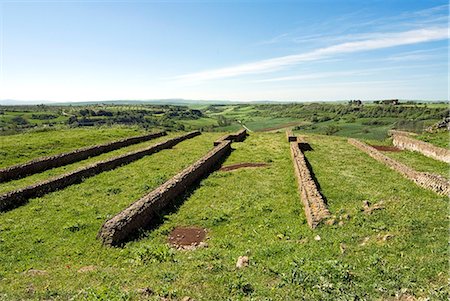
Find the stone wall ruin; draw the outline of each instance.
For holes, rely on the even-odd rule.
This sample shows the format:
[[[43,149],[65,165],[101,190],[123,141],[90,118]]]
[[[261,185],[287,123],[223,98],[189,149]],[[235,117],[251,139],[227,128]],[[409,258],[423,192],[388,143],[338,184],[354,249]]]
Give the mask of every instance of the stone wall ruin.
[[[315,182],[305,156],[299,145],[301,143],[305,144],[305,141],[292,140],[293,135],[287,134],[287,139],[290,144],[291,153],[298,185],[299,192],[304,206],[304,209],[308,225],[313,229],[323,220],[329,217],[330,215],[327,205]]]
[[[98,237],[104,245],[113,246],[119,245],[124,242],[140,229],[144,228],[149,225],[162,209],[173,203],[175,199],[180,197],[203,178],[216,169],[221,162],[231,153],[231,145],[232,141],[243,141],[247,135],[246,129],[244,129],[233,134],[227,135],[214,142],[214,148],[196,162],[182,171],[154,190],[132,204],[127,208],[109,220],[104,223],[98,233]],[[219,140],[221,142],[216,145]]]
[[[444,148],[438,147],[429,143],[412,138],[410,134],[406,132],[396,131],[393,130],[389,132],[392,137],[392,141],[394,146],[400,149],[418,152],[426,156],[443,162],[450,163],[450,150]]]
[[[355,139],[349,138],[348,142],[378,161],[383,163],[401,174],[405,177],[414,182],[418,185],[424,188],[429,189],[441,195],[449,195],[450,191],[450,182],[445,178],[439,175],[423,172],[419,172],[387,156],[383,154],[374,148],[362,142]]]
[[[25,203],[32,198],[40,197],[46,194],[66,187],[81,182],[86,178],[91,177],[105,171],[111,170],[121,165],[127,164],[142,158],[143,157],[160,151],[164,149],[170,148],[183,141],[200,135],[200,132],[194,131],[178,137],[161,142],[143,149],[127,153],[123,155],[98,162],[51,179],[40,182],[36,184],[0,195],[0,212],[9,210],[19,206]]]
[[[77,162],[82,160],[131,145],[139,143],[163,136],[167,135],[165,131],[161,132],[137,136],[123,139],[99,145],[91,146],[64,153],[55,155],[38,158],[28,162],[1,169],[0,170],[0,183],[20,178],[54,168]]]

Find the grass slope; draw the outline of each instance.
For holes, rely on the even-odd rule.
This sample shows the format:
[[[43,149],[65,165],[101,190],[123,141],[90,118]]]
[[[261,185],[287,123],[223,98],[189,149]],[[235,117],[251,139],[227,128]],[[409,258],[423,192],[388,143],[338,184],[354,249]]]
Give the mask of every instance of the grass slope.
[[[128,137],[140,135],[146,133],[143,129],[136,127],[127,127],[113,126],[115,127],[78,128],[74,129],[52,130],[36,132],[30,132],[7,136],[0,136],[0,143],[1,147],[0,154],[0,167],[5,167],[26,162],[33,159],[44,156],[52,155],[73,150],[79,148],[113,141]]]
[[[439,131],[434,133],[431,133],[425,132],[415,138],[419,139],[426,142],[433,144],[439,147],[445,148],[449,148],[450,147],[449,143],[450,139],[450,135],[448,131],[444,130],[443,131]]]
[[[169,133],[166,136],[160,137],[144,142],[125,147],[119,149],[86,159],[81,161],[55,168],[23,178],[2,183],[0,183],[0,193],[25,187],[47,179],[67,173],[100,161],[110,159],[130,152],[139,150],[180,135],[182,133]]]
[[[234,170],[230,172],[216,171],[199,185],[176,211],[166,214],[164,224],[122,248],[105,248],[94,238],[100,226],[108,218],[206,152],[217,134],[207,134],[182,143],[172,150],[163,151],[112,171],[103,173],[84,182],[35,200],[24,206],[0,215],[0,299],[67,299],[110,300],[143,299],[158,300],[162,297],[175,300],[188,296],[198,300],[342,300],[389,298],[401,292],[417,296],[428,296],[436,300],[445,300],[449,298],[446,276],[448,254],[446,200],[417,186],[347,143],[344,138],[312,135],[307,138],[314,150],[306,153],[332,212],[339,217],[345,213],[351,216],[342,226],[323,226],[313,231],[308,228],[298,193],[288,146],[284,134],[258,133],[250,135],[245,142],[232,144],[236,149],[224,163],[251,162],[270,162],[270,167]],[[167,236],[172,227],[196,225],[208,229],[208,247],[190,251],[175,251],[166,245]],[[374,202],[384,200],[386,208],[367,216],[361,212],[362,200]],[[237,256],[250,256],[250,267],[240,270],[235,269]],[[32,268],[47,271],[44,275],[31,275],[23,272]],[[141,288],[151,288],[154,294],[146,296],[137,292]],[[95,266],[92,272],[78,273],[80,267]],[[385,242],[380,238],[387,234],[394,236]],[[322,238],[319,242],[314,239],[317,234]]]
[[[413,168],[418,171],[435,173],[441,175],[445,177],[450,178],[449,170],[449,166],[447,163],[433,159],[429,157],[422,155],[421,153],[409,151],[403,151],[399,152],[383,152],[388,156],[408,166]]]

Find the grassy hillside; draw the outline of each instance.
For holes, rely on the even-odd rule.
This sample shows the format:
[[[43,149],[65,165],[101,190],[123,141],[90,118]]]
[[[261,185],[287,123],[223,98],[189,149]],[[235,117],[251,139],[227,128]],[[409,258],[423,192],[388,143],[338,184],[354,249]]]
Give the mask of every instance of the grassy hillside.
[[[288,144],[283,133],[253,133],[243,143],[232,143],[235,150],[223,165],[241,162],[266,162],[269,167],[241,169],[228,172],[216,171],[187,196],[181,206],[164,215],[162,224],[121,248],[104,248],[96,238],[97,232],[103,222],[204,154],[221,133],[205,133],[200,136],[130,164],[88,179],[82,183],[31,201],[26,205],[0,215],[0,299],[13,300],[25,299],[150,300],[180,300],[186,296],[199,300],[362,300],[389,299],[401,294],[447,301],[449,294],[446,280],[448,251],[447,244],[447,200],[419,187],[347,143],[345,138],[315,135],[307,137],[313,150],[306,153],[333,215],[342,219],[342,225],[322,226],[315,230],[308,229],[298,194]],[[167,235],[175,226],[194,226],[208,228],[207,247],[189,251],[179,251],[167,247]],[[364,199],[373,203],[384,201],[385,208],[368,215],[361,211]],[[236,259],[243,254],[250,257],[250,266],[243,269],[235,269]],[[30,269],[41,271],[32,273]]]
[[[432,159],[417,152],[407,151],[403,151],[399,152],[383,152],[387,155],[404,164],[413,168],[418,171],[435,173],[441,175],[445,177],[450,178],[449,169],[449,165],[444,162]]]
[[[435,145],[439,147],[448,148],[450,147],[450,135],[448,131],[442,130],[444,131],[440,131],[433,133],[429,133],[425,132],[418,136],[414,138],[416,138],[421,140]]]
[[[142,128],[136,127],[124,127],[116,126],[114,127],[84,128],[57,130],[46,130],[35,132],[31,132],[0,137],[1,142],[0,157],[0,168],[26,162],[33,159],[44,156],[52,155],[73,150],[78,148],[100,144],[146,133]]]

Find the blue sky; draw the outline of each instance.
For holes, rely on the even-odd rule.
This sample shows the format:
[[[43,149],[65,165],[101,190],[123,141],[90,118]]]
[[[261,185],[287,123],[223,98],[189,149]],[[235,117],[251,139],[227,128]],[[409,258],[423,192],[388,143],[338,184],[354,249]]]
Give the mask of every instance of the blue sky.
[[[148,99],[179,98],[192,99],[313,101],[322,100],[360,99],[364,100],[389,98],[443,100],[448,99],[448,2],[431,0],[423,1],[323,1],[123,1],[0,1],[1,37],[0,99],[44,100],[53,101],[91,101],[121,99]]]

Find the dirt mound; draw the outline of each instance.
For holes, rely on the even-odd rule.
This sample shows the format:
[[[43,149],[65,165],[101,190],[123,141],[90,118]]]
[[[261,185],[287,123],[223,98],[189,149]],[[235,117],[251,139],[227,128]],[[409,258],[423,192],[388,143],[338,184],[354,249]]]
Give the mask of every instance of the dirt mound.
[[[205,239],[206,235],[206,230],[202,228],[196,227],[176,227],[169,235],[168,240],[169,244],[179,247],[182,246],[194,246],[199,244]]]
[[[239,163],[222,167],[221,169],[220,167],[220,171],[228,171],[235,170],[241,168],[261,167],[264,167],[270,165],[266,163],[256,163],[246,162],[244,163]]]
[[[380,151],[393,152],[401,152],[402,150],[396,147],[392,146],[375,145],[370,145],[374,148]]]

